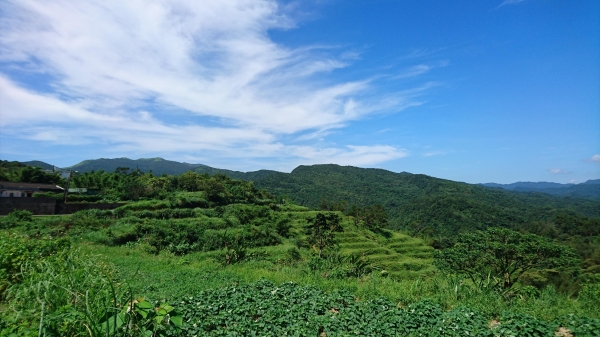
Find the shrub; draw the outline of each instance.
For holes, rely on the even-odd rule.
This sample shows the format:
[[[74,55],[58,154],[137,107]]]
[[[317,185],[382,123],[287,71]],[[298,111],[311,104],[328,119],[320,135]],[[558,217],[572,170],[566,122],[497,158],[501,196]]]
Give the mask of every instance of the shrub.
[[[12,285],[19,282],[23,279],[23,275],[21,267],[33,261],[42,260],[47,257],[54,255],[70,246],[69,240],[63,239],[58,239],[54,240],[46,238],[40,239],[32,239],[28,237],[19,235],[8,235],[0,232],[0,299],[5,290]]]
[[[0,218],[0,228],[10,228],[22,225],[33,221],[32,212],[25,210],[17,210],[15,209],[6,216],[7,217]]]

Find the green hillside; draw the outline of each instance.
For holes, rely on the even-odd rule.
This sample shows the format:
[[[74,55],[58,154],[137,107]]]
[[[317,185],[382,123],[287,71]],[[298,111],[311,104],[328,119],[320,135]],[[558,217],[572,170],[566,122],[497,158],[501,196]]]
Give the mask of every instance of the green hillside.
[[[396,173],[380,169],[365,169],[348,166],[328,165],[299,166],[289,174],[276,173],[255,181],[255,185],[275,194],[288,196],[301,205],[315,208],[321,204],[323,199],[331,201],[346,201],[348,205],[356,204],[362,206],[374,204],[382,204],[389,214],[391,227],[408,229],[414,231],[431,231],[438,234],[451,235],[460,231],[480,229],[490,226],[500,226],[518,228],[537,222],[552,221],[560,214],[577,214],[587,217],[600,217],[600,202],[592,200],[556,197],[541,193],[517,193],[431,177],[422,174]]]
[[[259,189],[251,182],[191,172],[170,176],[158,176],[133,170],[119,170],[113,173],[95,171],[75,176],[72,184],[100,190],[94,198],[124,202],[114,210],[87,210],[68,215],[36,217],[20,209],[0,219],[0,336],[136,336],[140,335],[185,336],[261,335],[336,336],[362,335],[423,336],[493,336],[521,336],[523,329],[545,332],[534,336],[549,336],[566,329],[575,336],[596,336],[600,330],[598,293],[599,286],[598,219],[561,213],[554,224],[560,233],[554,240],[498,228],[495,233],[509,233],[511,241],[488,239],[479,247],[457,245],[440,251],[427,244],[432,241],[385,227],[380,206],[364,208],[355,217],[338,210],[313,210]],[[397,198],[395,208],[430,196],[441,203],[425,203],[422,209],[405,208],[407,217],[435,212],[467,202],[476,218],[485,211],[500,212],[486,197],[489,189],[417,175],[327,165],[299,168],[309,182],[300,180],[295,172],[287,176],[299,181],[279,180],[309,196],[323,189],[332,198],[361,196],[354,183],[367,190],[365,203],[381,200],[391,193],[412,192],[410,198]],[[508,287],[494,286],[507,275],[492,267],[498,262],[516,264],[522,278]],[[477,269],[477,275],[465,275],[459,268],[448,269],[441,261],[465,262]],[[440,222],[438,229],[452,230],[453,222]],[[511,195],[504,192],[496,196],[500,205]],[[543,204],[531,208],[549,212],[553,209]],[[342,208],[343,203],[324,203],[332,208]],[[487,259],[465,258],[484,253]]]
[[[44,170],[53,170],[54,168],[54,166],[50,164],[40,161],[34,160],[36,161],[31,161],[23,162],[21,163],[27,166],[39,167]]]
[[[113,158],[115,159],[100,158],[100,159],[90,160],[86,160],[68,168],[81,172],[85,172],[102,170],[108,172],[113,172],[120,167],[126,167],[134,170],[137,168],[144,172],[152,172],[157,175],[166,174],[181,174],[202,165],[198,164],[190,164],[171,161],[160,158],[151,158],[134,160],[127,158]]]
[[[115,159],[100,158],[100,159],[86,160],[68,168],[81,172],[100,171],[113,172],[118,168],[126,167],[132,170],[138,169],[143,172],[151,172],[156,175],[160,175],[164,174],[171,175],[176,175],[191,171],[201,174],[207,174],[212,175],[219,174],[223,174],[233,179],[250,180],[257,180],[276,172],[269,170],[262,170],[250,172],[243,172],[224,169],[220,169],[201,164],[196,164],[182,163],[161,158],[144,158],[135,160],[127,158],[113,158]]]

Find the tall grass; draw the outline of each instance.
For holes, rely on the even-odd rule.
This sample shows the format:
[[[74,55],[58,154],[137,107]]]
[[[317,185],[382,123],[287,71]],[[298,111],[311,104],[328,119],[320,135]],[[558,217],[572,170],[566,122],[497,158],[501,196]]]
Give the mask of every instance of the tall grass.
[[[85,255],[76,250],[65,249],[59,253],[38,261],[29,260],[21,265],[22,281],[14,284],[6,290],[5,295],[7,306],[2,314],[4,322],[3,332],[10,331],[19,335],[72,336],[105,336],[106,315],[118,310],[129,302],[131,295],[124,284],[118,282],[114,268],[97,257]]]

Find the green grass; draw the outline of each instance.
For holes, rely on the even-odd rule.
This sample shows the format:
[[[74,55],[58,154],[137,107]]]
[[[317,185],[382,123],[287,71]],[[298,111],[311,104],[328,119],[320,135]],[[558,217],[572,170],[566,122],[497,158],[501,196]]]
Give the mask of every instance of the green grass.
[[[217,209],[196,209],[199,218],[148,220],[127,216],[116,219],[96,219],[91,215],[82,214],[72,217],[39,218],[17,229],[33,235],[40,233],[63,233],[56,229],[66,229],[65,222],[72,226],[66,233],[83,256],[97,256],[108,265],[115,266],[118,284],[127,285],[135,297],[142,296],[156,303],[174,301],[207,290],[251,284],[264,278],[276,285],[292,281],[304,286],[312,286],[326,293],[332,293],[338,290],[348,291],[359,301],[377,300],[382,297],[402,308],[428,299],[447,312],[465,305],[490,320],[502,317],[503,313],[526,313],[539,319],[550,321],[568,314],[575,314],[595,318],[600,316],[600,289],[590,288],[578,298],[565,293],[558,293],[551,287],[520,290],[518,286],[510,292],[504,294],[492,289],[476,289],[469,282],[441,275],[433,266],[433,249],[422,240],[397,231],[383,230],[372,231],[354,225],[351,217],[342,218],[343,231],[336,233],[337,245],[326,250],[323,259],[318,259],[314,250],[307,244],[304,229],[308,223],[318,212],[295,207],[293,211],[277,211],[262,219],[253,219],[243,225],[239,220],[219,217],[224,212],[241,211],[247,207],[234,206]],[[178,257],[165,249],[160,252],[142,237],[137,241],[123,245],[118,239],[132,234],[137,223],[155,223],[158,229],[171,224],[187,224],[191,230],[208,221],[223,231],[242,228],[259,230],[282,219],[289,219],[289,236],[276,245],[242,249],[246,254],[244,259],[231,264],[226,263],[225,250],[199,251]],[[367,262],[376,267],[372,272],[367,268],[365,273],[357,273],[358,277],[348,277],[345,272],[365,261],[351,262],[349,256],[364,256]]]
[[[135,293],[156,300],[170,300],[205,290],[250,283],[263,279],[269,280],[276,284],[292,281],[302,285],[310,285],[327,292],[338,290],[351,291],[359,301],[384,297],[403,307],[428,298],[446,310],[459,306],[466,306],[480,312],[490,319],[498,317],[506,310],[517,313],[525,313],[548,321],[567,314],[576,314],[596,318],[600,317],[600,305],[592,299],[574,299],[565,294],[558,293],[551,287],[542,289],[536,296],[515,295],[509,298],[504,297],[493,291],[477,290],[462,281],[449,279],[438,275],[429,276],[421,271],[421,277],[392,278],[378,276],[378,272],[362,278],[331,279],[326,277],[321,273],[308,272],[304,264],[310,252],[302,251],[302,260],[296,263],[284,263],[280,258],[292,246],[284,245],[250,250],[264,252],[264,258],[226,266],[216,261],[223,252],[196,253],[181,257],[170,254],[151,255],[137,249],[85,244],[79,244],[81,251],[90,254],[99,254],[115,265],[120,275],[131,286]],[[420,259],[407,258],[400,264],[395,262],[394,266],[400,268],[396,275],[404,275],[405,269],[420,266],[427,270],[427,265],[419,265]]]

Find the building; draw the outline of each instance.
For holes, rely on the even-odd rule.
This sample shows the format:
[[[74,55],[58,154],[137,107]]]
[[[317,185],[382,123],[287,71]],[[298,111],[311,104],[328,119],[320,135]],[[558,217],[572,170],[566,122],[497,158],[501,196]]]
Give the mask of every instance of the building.
[[[64,193],[64,189],[59,186],[52,184],[30,183],[26,183],[4,182],[0,181],[0,197],[33,197],[34,194],[39,193],[49,192],[60,193]]]

